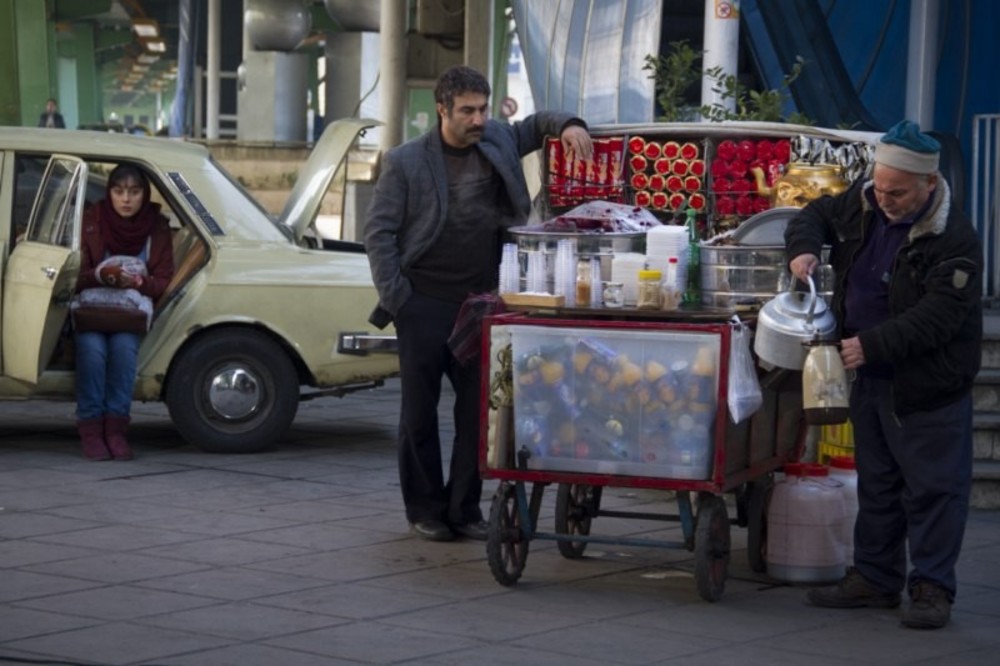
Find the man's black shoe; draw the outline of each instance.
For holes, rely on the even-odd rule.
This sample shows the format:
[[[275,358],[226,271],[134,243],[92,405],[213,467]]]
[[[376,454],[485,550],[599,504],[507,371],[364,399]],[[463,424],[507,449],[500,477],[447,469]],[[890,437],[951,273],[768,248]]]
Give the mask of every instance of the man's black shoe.
[[[436,520],[426,520],[411,523],[412,532],[421,538],[426,540],[442,542],[447,541],[452,541],[455,537],[454,533],[444,522]]]
[[[487,521],[480,520],[459,525],[454,525],[452,529],[458,534],[466,538],[476,540],[487,541],[488,527]]]

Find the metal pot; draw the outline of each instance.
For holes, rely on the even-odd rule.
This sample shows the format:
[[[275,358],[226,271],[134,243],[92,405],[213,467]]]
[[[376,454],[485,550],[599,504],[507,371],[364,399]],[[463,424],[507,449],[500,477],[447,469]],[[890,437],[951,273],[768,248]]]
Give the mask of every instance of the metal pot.
[[[766,302],[787,289],[795,281],[786,269],[785,245],[714,245],[702,243],[700,247],[701,299],[703,305],[722,308],[758,309]],[[821,263],[814,275],[818,294],[826,298],[831,297],[834,283],[834,271],[829,263],[830,247],[823,247],[820,259]]]
[[[823,299],[817,296],[814,282],[810,276],[807,281],[810,289],[808,294],[791,290],[781,293],[763,305],[758,315],[754,346],[754,350],[760,360],[775,366],[795,370],[802,370],[808,351],[806,345],[813,341],[831,339],[836,333],[836,320]]]

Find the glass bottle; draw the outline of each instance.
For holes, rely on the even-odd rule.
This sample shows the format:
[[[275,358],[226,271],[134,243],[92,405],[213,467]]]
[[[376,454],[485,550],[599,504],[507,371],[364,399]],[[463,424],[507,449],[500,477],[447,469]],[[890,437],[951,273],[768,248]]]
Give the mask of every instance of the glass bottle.
[[[581,258],[577,263],[576,286],[576,303],[577,307],[589,307],[591,302],[591,264],[589,260]]]
[[[699,237],[697,229],[695,209],[688,207],[686,214],[686,224],[689,239],[688,252],[687,283],[682,300],[687,304],[700,303],[700,254]]]

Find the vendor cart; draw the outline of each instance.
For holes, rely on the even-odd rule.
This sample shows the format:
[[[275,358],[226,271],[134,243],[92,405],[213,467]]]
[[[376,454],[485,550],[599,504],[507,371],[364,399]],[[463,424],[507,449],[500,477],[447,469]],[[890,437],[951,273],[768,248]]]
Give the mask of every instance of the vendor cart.
[[[747,527],[750,567],[763,572],[766,541],[766,509],[773,471],[801,455],[807,429],[802,418],[800,378],[796,373],[781,369],[759,373],[764,405],[751,417],[734,425],[726,408],[732,331],[729,314],[702,309],[672,312],[619,309],[532,308],[485,318],[483,339],[480,469],[483,478],[500,480],[490,510],[487,549],[489,567],[498,584],[513,586],[523,573],[532,539],[556,540],[560,553],[568,559],[580,558],[590,542],[693,550],[698,593],[709,602],[722,598],[730,556],[730,531],[732,523]],[[684,538],[679,542],[600,536],[591,532],[593,520],[602,516],[679,521]],[[604,486],[657,489],[676,493],[677,516],[602,509],[601,499]],[[553,532],[545,532],[537,522],[545,489],[558,483]],[[724,493],[736,494],[737,516],[729,517]]]

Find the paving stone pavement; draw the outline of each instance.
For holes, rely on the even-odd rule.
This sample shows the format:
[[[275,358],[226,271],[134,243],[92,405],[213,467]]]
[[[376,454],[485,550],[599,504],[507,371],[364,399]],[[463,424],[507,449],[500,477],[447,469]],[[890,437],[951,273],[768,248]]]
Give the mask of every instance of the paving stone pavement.
[[[279,449],[256,455],[205,455],[180,439],[161,405],[136,404],[131,434],[138,457],[132,462],[85,462],[78,454],[70,403],[0,403],[0,663],[163,665],[178,666],[326,666],[338,664],[645,664],[724,665],[992,664],[1000,643],[1000,513],[976,511],[971,515],[959,571],[961,589],[949,628],[924,633],[900,627],[900,610],[825,610],[804,604],[805,587],[781,584],[748,569],[744,528],[732,528],[733,550],[723,600],[707,604],[697,594],[692,553],[682,549],[589,544],[584,559],[564,560],[552,541],[533,539],[521,581],[507,589],[492,579],[482,542],[428,543],[409,535],[399,494],[394,441],[399,400],[396,381],[378,390],[303,403],[293,428]],[[593,524],[593,534],[651,538],[680,543],[678,524],[600,516]],[[677,514],[672,492],[606,487],[602,507]],[[551,530],[555,493],[550,487],[541,506],[540,530]],[[485,482],[484,511],[497,484]],[[441,421],[448,424],[451,403],[442,400]]]

